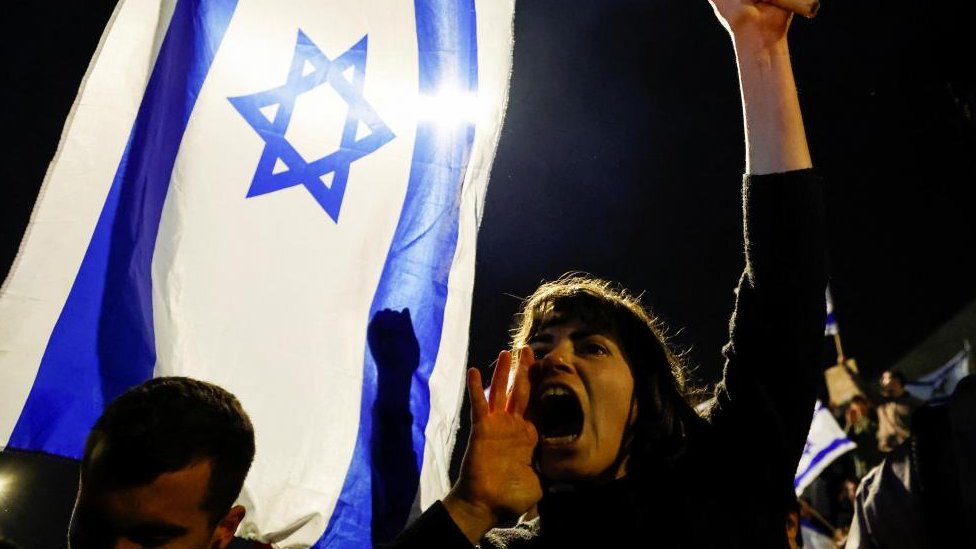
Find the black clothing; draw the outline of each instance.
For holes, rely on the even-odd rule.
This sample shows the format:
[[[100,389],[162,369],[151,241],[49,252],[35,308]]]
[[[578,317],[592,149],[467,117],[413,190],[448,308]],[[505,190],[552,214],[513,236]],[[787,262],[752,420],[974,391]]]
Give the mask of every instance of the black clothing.
[[[888,397],[877,407],[878,427],[877,431],[878,447],[880,451],[886,453],[892,450],[907,440],[911,433],[911,420],[913,412],[925,402],[906,391],[896,397]]]
[[[864,417],[858,423],[849,425],[844,429],[847,437],[855,443],[856,447],[851,454],[853,462],[853,475],[860,480],[874,467],[880,463],[884,456],[879,448],[877,435],[878,423],[872,417]]]
[[[673,464],[651,464],[641,468],[642,476],[632,475],[606,485],[559,493],[547,493],[539,503],[539,518],[513,528],[491,530],[480,546],[512,548],[641,546],[671,548],[787,547],[785,516],[793,495],[792,483],[813,414],[817,390],[822,382],[822,342],[825,318],[826,257],[820,180],[814,169],[786,173],[745,177],[743,189],[746,266],[738,285],[735,310],[730,323],[730,342],[722,349],[726,358],[725,371],[704,421],[689,434],[688,447]],[[403,531],[390,547],[471,547],[439,501]]]

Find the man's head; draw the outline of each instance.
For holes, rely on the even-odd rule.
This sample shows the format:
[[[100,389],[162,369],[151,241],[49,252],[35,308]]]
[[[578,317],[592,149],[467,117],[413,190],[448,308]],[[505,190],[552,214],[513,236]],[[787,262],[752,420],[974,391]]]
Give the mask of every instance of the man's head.
[[[232,506],[239,494],[254,455],[254,433],[250,420],[235,397],[217,385],[182,377],[163,377],[153,379],[126,392],[108,406],[89,434],[84,451],[80,484],[69,536],[72,549],[111,547],[121,542],[139,547],[222,548],[229,544],[244,514],[243,506]]]
[[[870,406],[866,398],[859,394],[851,397],[846,410],[846,415],[847,423],[853,425],[868,417]]]
[[[666,343],[660,325],[628,291],[606,281],[578,275],[568,275],[539,287],[524,303],[513,332],[514,349],[531,344],[536,360],[530,373],[532,393],[528,415],[535,422],[540,438],[536,462],[542,476],[551,482],[604,481],[619,477],[653,458],[670,459],[682,451],[687,427],[697,416],[684,397],[684,371],[679,359]],[[628,460],[637,453],[641,459]]]
[[[902,372],[895,370],[888,370],[882,373],[880,381],[881,391],[884,396],[893,398],[901,396],[905,391],[906,378]]]

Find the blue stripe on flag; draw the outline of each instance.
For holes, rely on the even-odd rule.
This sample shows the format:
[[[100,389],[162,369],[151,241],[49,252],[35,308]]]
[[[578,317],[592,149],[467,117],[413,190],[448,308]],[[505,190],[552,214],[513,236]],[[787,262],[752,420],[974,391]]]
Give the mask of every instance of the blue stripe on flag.
[[[854,443],[849,439],[845,437],[840,437],[835,439],[828,445],[818,452],[812,459],[808,467],[801,473],[795,477],[794,483],[794,487],[801,485],[807,476],[816,471],[818,466],[822,461],[827,460],[836,452],[846,451],[847,447],[853,447]]]
[[[825,332],[825,336],[830,335],[835,335],[839,333],[839,331],[836,319],[834,315],[834,308],[829,284],[825,291],[826,311]]]
[[[49,340],[33,386],[9,441],[11,447],[79,458],[88,432],[103,410],[105,404],[130,387],[151,378],[156,359],[151,290],[151,262],[163,206],[180,143],[195,102],[237,4],[237,0],[180,0],[177,4],[142,101],[126,147],[77,276]]]
[[[419,360],[406,365],[408,379],[401,384],[385,378],[401,379],[383,364],[378,368],[377,352],[367,349],[364,366],[359,433],[346,478],[328,527],[315,547],[366,547],[396,534],[405,525],[416,493],[424,454],[426,425],[430,414],[429,382],[439,349],[448,290],[448,280],[457,244],[461,184],[475,133],[472,123],[461,124],[445,139],[433,122],[419,123],[408,187],[400,218],[370,311],[371,330],[383,317],[383,309],[408,310],[409,315],[395,317],[410,320],[419,346]],[[477,42],[474,0],[415,0],[419,59],[420,93],[435,93],[445,85],[463,93],[477,90]],[[390,387],[400,385],[409,393],[409,413],[413,419],[405,452],[387,452],[393,432],[373,438],[374,429],[387,429],[381,421],[373,421],[374,413],[390,419],[397,414],[383,413],[383,409],[401,400]]]
[[[941,383],[947,377],[953,373],[955,369],[959,367],[968,357],[966,351],[962,351],[955,356],[945,365],[934,372],[928,374],[919,379],[908,381],[905,385],[924,387],[933,387]]]

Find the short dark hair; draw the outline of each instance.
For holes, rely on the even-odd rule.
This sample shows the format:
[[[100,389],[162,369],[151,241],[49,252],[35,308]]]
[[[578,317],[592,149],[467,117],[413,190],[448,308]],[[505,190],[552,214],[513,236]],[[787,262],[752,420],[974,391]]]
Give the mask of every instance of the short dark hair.
[[[113,486],[126,487],[147,484],[163,473],[177,471],[197,462],[209,460],[211,464],[210,478],[202,507],[210,516],[211,524],[216,524],[228,511],[240,493],[255,453],[254,430],[248,416],[235,396],[218,385],[190,378],[173,376],[155,378],[130,389],[111,402],[90,432],[86,442],[82,465],[83,474],[96,476],[100,482],[106,482]],[[92,460],[97,447],[98,456]]]
[[[895,370],[886,370],[890,377],[897,379],[902,386],[907,385],[907,379],[903,372],[899,370]]]
[[[847,402],[848,407],[855,404],[860,404],[869,410],[871,407],[871,402],[862,394],[853,394]]]
[[[613,337],[620,346],[634,378],[635,398],[640,411],[636,417],[634,435],[629,451],[632,456],[641,455],[652,459],[630,460],[630,468],[659,459],[673,460],[685,450],[688,432],[700,419],[687,400],[690,389],[686,385],[686,370],[679,354],[668,344],[663,323],[641,304],[640,299],[618,284],[582,273],[568,273],[553,281],[545,282],[524,300],[512,331],[512,349],[519,349],[544,328],[576,320]]]

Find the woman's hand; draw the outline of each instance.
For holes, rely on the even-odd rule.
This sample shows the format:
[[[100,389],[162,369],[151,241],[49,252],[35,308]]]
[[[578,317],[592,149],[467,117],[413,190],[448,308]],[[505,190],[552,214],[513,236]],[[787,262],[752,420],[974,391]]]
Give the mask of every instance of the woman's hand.
[[[531,349],[525,346],[520,352],[514,375],[510,376],[513,360],[512,352],[504,351],[499,354],[487,400],[483,392],[480,372],[473,368],[468,371],[467,382],[471,405],[471,432],[457,482],[443,501],[451,517],[472,543],[477,543],[485,533],[502,520],[520,516],[542,498],[541,484],[533,465],[533,457],[538,438],[536,428],[524,416],[530,397],[528,370],[534,360]]]
[[[746,150],[745,173],[754,175],[777,173],[810,168],[812,164],[808,147],[793,75],[787,37],[787,32],[793,16],[791,12],[768,3],[755,0],[709,0],[719,20],[731,35],[735,51],[743,108],[744,131]]]
[[[772,48],[785,41],[788,28],[792,18],[792,13],[769,3],[753,0],[709,0],[720,22],[729,32],[735,42],[746,41],[754,48]]]

